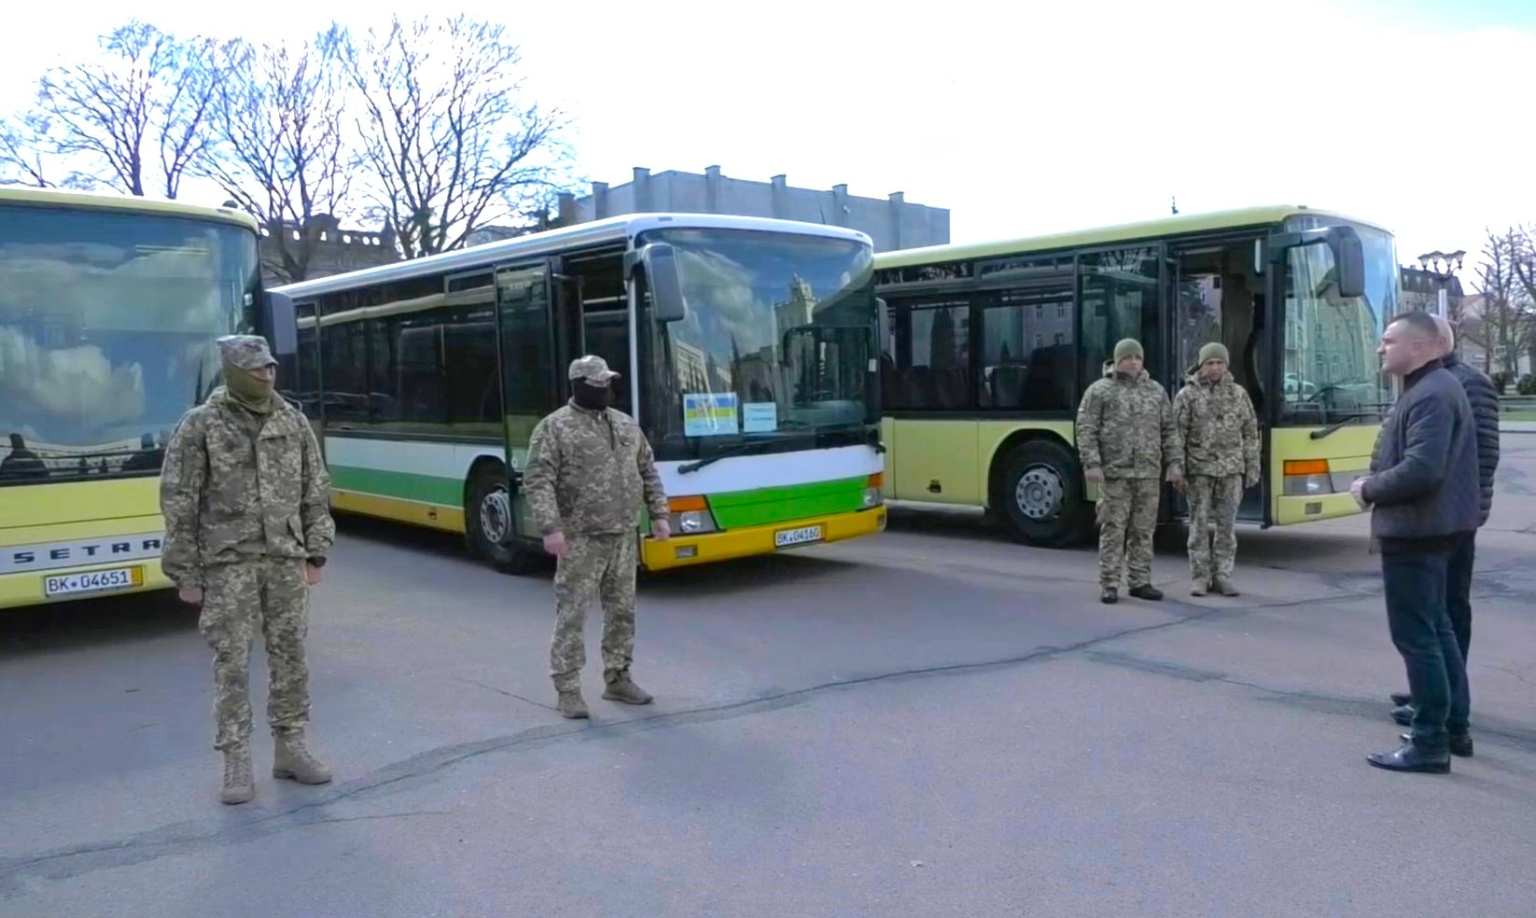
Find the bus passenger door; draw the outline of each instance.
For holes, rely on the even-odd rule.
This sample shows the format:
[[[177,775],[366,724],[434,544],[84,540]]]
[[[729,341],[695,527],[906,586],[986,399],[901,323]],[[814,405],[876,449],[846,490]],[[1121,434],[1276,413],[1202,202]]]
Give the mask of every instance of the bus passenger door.
[[[564,364],[556,365],[556,331],[551,301],[552,272],[550,263],[543,260],[533,263],[500,267],[495,272],[499,358],[503,393],[506,465],[509,471],[511,500],[506,540],[537,537],[537,532],[518,484],[526,464],[529,441],[535,425],[564,401]]]

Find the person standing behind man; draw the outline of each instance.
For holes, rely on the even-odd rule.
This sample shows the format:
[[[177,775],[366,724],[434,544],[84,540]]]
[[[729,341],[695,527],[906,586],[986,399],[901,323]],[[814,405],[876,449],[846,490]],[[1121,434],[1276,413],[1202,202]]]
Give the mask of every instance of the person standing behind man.
[[[1500,457],[1500,420],[1498,391],[1488,376],[1460,359],[1456,353],[1454,330],[1444,318],[1433,316],[1439,332],[1438,341],[1442,364],[1461,384],[1468,398],[1476,425],[1478,462],[1480,477],[1480,527],[1488,522],[1493,500],[1495,476]],[[1464,663],[1469,655],[1472,614],[1470,596],[1475,558],[1475,531],[1460,542],[1449,558],[1447,580],[1447,611]],[[1411,693],[1392,693],[1393,718],[1405,727],[1411,724],[1414,713]]]
[[[1471,754],[1469,726],[1470,698],[1466,672],[1446,608],[1448,560],[1461,542],[1475,532],[1480,520],[1475,424],[1468,399],[1457,379],[1441,365],[1437,325],[1426,312],[1409,312],[1394,319],[1384,332],[1379,349],[1383,371],[1402,379],[1402,393],[1384,421],[1368,476],[1357,479],[1350,488],[1357,501],[1371,510],[1371,532],[1381,549],[1385,598],[1392,641],[1404,660],[1407,679],[1416,708],[1408,740],[1394,752],[1368,754],[1371,765],[1397,771],[1448,773],[1451,753]]]
[[[1165,462],[1168,482],[1182,485],[1182,449],[1167,393],[1143,368],[1144,353],[1140,342],[1127,338],[1117,343],[1112,360],[1105,363],[1104,376],[1085,390],[1077,415],[1076,438],[1086,481],[1100,486],[1097,510],[1100,534],[1101,603],[1116,604],[1123,569],[1127,574],[1130,596],[1153,601],[1161,600],[1164,594],[1151,584],[1153,544]]]
[[[581,692],[580,675],[586,661],[584,626],[588,602],[598,598],[605,612],[602,645],[605,687],[602,698],[639,706],[653,700],[630,677],[635,631],[636,542],[641,500],[650,511],[652,536],[664,542],[670,535],[668,504],[649,443],[633,418],[611,407],[612,382],[620,376],[600,357],[589,355],[574,360],[567,371],[574,392],[568,404],[540,421],[532,433],[522,486],[548,552],[557,558],[555,627],[551,647],[551,672],[562,716],[575,719],[590,716]]]
[[[331,781],[331,771],[308,752],[303,736],[311,713],[305,645],[309,589],[318,583],[336,532],[329,510],[329,478],[313,431],[304,415],[274,392],[276,365],[262,337],[242,335],[218,338],[224,383],[182,417],[169,442],[161,474],[160,505],[166,523],[161,566],[184,602],[200,608],[199,628],[214,651],[216,744],[224,756],[223,803],[236,805],[254,798],[250,740],[252,714],[248,690],[249,652],[256,631],[263,632],[269,667],[268,721],[275,740],[273,776],[314,785]]]
[[[1183,450],[1182,463],[1190,515],[1188,544],[1192,581],[1191,595],[1204,596],[1209,587],[1226,596],[1239,595],[1231,580],[1236,550],[1235,520],[1245,487],[1251,487],[1259,481],[1260,447],[1256,415],[1246,390],[1235,382],[1228,369],[1228,351],[1221,343],[1211,342],[1200,348],[1198,367],[1174,399],[1173,410]]]

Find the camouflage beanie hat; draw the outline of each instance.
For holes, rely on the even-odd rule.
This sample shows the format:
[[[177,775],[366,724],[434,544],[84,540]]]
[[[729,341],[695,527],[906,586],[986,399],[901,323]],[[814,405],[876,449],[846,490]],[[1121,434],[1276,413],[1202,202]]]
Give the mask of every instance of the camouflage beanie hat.
[[[1211,342],[1203,346],[1199,352],[1199,362],[1202,366],[1208,361],[1212,359],[1219,359],[1230,364],[1230,359],[1228,349],[1220,343],[1216,342]]]
[[[1114,361],[1117,363],[1129,356],[1144,357],[1144,352],[1141,344],[1134,339],[1126,338],[1117,343],[1114,352]]]

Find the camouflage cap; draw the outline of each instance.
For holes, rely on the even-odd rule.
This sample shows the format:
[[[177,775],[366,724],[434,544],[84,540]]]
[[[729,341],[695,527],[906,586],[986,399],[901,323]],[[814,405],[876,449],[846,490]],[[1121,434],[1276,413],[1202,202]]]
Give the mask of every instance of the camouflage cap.
[[[267,342],[263,337],[252,335],[228,335],[216,340],[223,360],[234,367],[248,371],[276,365],[277,361],[272,357]]]
[[[572,361],[569,367],[568,375],[571,380],[581,379],[593,386],[608,386],[620,373],[610,370],[604,358],[593,355],[587,355]]]

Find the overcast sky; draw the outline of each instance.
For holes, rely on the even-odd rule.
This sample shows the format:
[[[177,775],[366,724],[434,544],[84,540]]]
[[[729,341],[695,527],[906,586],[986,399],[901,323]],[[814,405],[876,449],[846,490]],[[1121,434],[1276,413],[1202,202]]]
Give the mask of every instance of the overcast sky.
[[[192,5],[176,0],[137,0],[137,15],[168,30],[267,40],[310,33],[333,18],[358,30],[400,12],[462,10],[506,22],[523,51],[529,91],[577,118],[576,144],[584,177],[620,184],[635,166],[698,172],[718,164],[727,176],[762,181],[783,171],[792,185],[821,188],[845,182],[852,194],[878,196],[904,190],[908,201],[949,208],[955,242],[1165,216],[1174,194],[1183,213],[1280,201],[1326,207],[1384,224],[1398,233],[1400,262],[1434,248],[1480,250],[1484,227],[1536,221],[1536,117],[1536,2],[1508,0],[1357,2],[1202,0],[913,4],[821,2],[616,4],[509,3],[480,0],[423,4],[278,1]],[[0,107],[26,104],[34,76],[55,60],[89,51],[96,35],[123,21],[123,4],[87,3],[63,16],[47,4],[12,4],[0,41]]]

